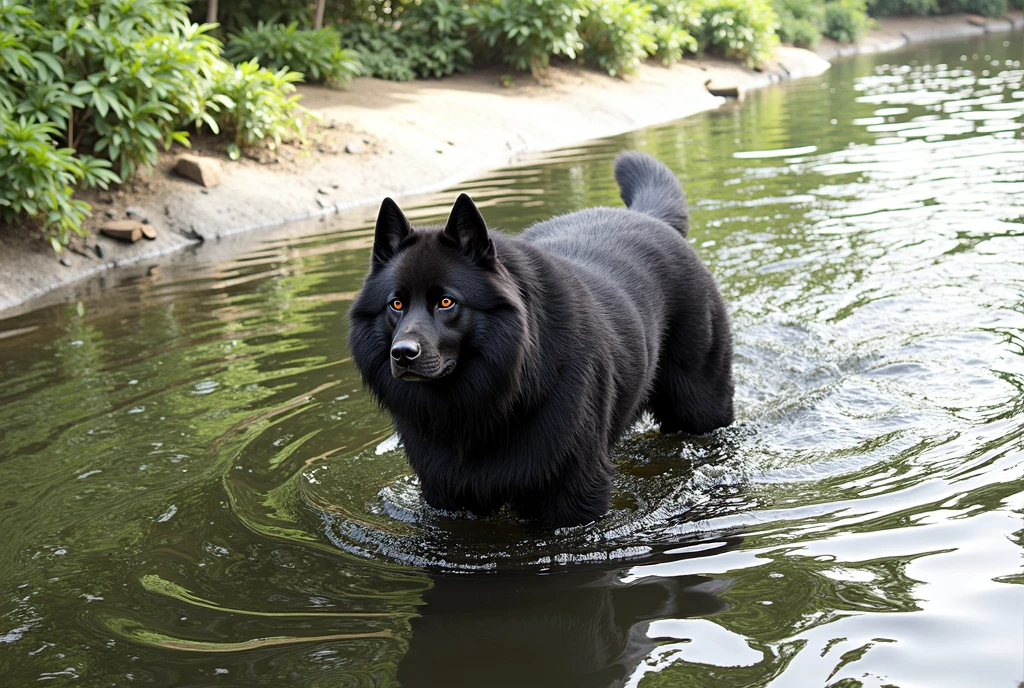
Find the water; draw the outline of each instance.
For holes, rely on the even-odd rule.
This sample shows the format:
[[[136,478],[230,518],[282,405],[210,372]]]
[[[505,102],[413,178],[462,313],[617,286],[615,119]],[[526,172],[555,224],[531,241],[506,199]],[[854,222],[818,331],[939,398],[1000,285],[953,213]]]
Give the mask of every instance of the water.
[[[651,150],[682,175],[694,206],[693,241],[722,285],[735,317],[738,422],[709,438],[661,437],[649,423],[637,426],[618,448],[613,511],[596,526],[539,534],[506,515],[493,520],[449,519],[423,506],[388,422],[362,390],[346,349],[346,310],[369,261],[370,211],[299,238],[265,239],[231,260],[180,256],[95,296],[0,319],[0,684],[17,686],[48,679],[59,685],[548,686],[1015,686],[1024,676],[1024,141],[1024,42],[1017,36],[935,45],[842,63],[823,76],[755,93],[744,103],[673,124],[566,150],[461,186],[479,200],[490,223],[513,231],[556,213],[596,204],[618,204],[610,162],[621,147]],[[407,210],[416,221],[441,220],[455,194],[448,191]]]

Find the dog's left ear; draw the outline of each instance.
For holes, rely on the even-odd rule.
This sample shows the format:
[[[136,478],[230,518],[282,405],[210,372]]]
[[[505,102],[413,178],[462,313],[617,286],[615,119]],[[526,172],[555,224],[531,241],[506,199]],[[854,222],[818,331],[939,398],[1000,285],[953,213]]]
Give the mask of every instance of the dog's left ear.
[[[479,210],[471,198],[463,192],[458,198],[455,203],[445,226],[445,235],[459,246],[463,252],[477,260],[488,262],[495,260],[496,253],[493,241],[489,239],[486,224]]]

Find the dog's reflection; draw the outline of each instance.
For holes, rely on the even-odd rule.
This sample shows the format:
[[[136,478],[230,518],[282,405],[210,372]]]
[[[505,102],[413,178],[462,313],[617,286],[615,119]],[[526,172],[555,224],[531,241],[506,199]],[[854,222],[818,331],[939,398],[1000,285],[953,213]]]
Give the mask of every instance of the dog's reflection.
[[[425,593],[419,617],[413,618],[410,646],[397,671],[400,684],[405,688],[512,687],[602,688],[622,685],[655,644],[646,634],[650,620],[699,616],[719,612],[727,606],[717,594],[727,585],[724,581],[695,576],[642,579],[627,585],[620,583],[621,571],[540,575],[436,575],[433,587]]]

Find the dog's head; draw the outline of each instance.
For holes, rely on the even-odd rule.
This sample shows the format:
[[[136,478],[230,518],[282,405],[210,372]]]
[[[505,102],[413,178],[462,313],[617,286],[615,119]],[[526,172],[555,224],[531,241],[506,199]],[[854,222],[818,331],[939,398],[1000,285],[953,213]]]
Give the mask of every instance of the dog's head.
[[[376,224],[370,271],[350,311],[351,330],[350,341],[355,361],[369,387],[392,409],[422,392],[409,391],[411,387],[437,387],[468,381],[478,387],[503,377],[516,377],[525,322],[525,307],[514,281],[499,257],[482,215],[468,195],[462,194],[457,200],[444,227],[413,228],[399,207],[389,198],[382,203]]]

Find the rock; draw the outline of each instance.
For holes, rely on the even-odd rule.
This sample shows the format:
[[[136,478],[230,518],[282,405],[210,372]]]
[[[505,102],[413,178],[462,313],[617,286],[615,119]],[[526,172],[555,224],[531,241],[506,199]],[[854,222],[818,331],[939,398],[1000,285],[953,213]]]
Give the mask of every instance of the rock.
[[[317,189],[317,193],[323,195],[327,195],[331,192],[327,189],[322,187]]]
[[[98,258],[103,259],[104,257],[104,252],[102,246],[96,243],[93,248],[95,253]]]
[[[345,147],[345,152],[349,154],[357,155],[362,153],[364,151],[364,147],[362,143],[354,140],[347,143]]]
[[[743,95],[743,90],[740,86],[732,84],[717,84],[710,80],[704,83],[708,91],[715,96],[730,98],[742,99]]]
[[[119,220],[106,223],[100,229],[101,233],[119,240],[133,242],[137,241],[143,236],[142,223],[135,220]]]
[[[322,209],[326,208],[328,206],[327,205],[322,199],[318,198],[316,200],[317,205]]]
[[[365,137],[362,139],[364,144],[369,145],[371,142],[371,138],[369,137]]]
[[[71,267],[71,262],[69,258],[65,256],[60,259],[61,266],[62,265],[66,267]]]
[[[208,188],[218,186],[222,180],[222,170],[219,162],[213,159],[186,154],[179,157],[174,169],[177,174]]]
[[[107,210],[103,212],[107,218],[113,220],[113,219],[117,219],[117,214],[115,211],[111,210]]]
[[[126,208],[125,214],[128,218],[133,219],[141,219],[142,213],[141,209],[135,206]]]
[[[109,192],[101,192],[98,197],[100,202],[108,205],[114,203],[114,195]]]

